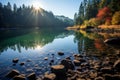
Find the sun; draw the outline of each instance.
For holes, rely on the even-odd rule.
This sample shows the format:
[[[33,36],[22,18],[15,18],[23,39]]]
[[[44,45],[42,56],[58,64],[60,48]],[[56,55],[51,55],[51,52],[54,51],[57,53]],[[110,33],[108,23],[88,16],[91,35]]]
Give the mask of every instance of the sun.
[[[39,44],[38,46],[37,44],[36,49],[38,49],[38,50],[42,48]]]
[[[41,3],[37,1],[34,1],[36,2],[32,2],[34,3],[32,4],[35,9],[38,10],[42,7]]]

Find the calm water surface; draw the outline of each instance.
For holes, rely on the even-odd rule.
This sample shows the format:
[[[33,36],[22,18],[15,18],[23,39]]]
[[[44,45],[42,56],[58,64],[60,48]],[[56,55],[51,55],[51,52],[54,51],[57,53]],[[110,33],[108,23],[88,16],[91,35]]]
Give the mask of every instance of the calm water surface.
[[[111,54],[116,53],[120,51],[120,46],[112,46],[104,44],[103,42],[106,38],[116,36],[120,36],[119,34],[112,34],[98,33],[100,34],[94,33],[89,33],[81,31],[77,32],[62,30],[31,30],[28,31],[24,30],[10,30],[6,31],[1,31],[0,34],[1,34],[0,37],[0,79],[4,79],[4,77],[6,74],[8,72],[13,69],[17,69],[18,70],[22,73],[24,74],[28,74],[32,72],[36,72],[37,75],[40,75],[50,70],[50,64],[49,66],[50,60],[54,60],[54,64],[53,62],[52,65],[57,64],[64,58],[73,55],[74,53],[81,54],[84,52],[86,52],[85,56],[86,55],[89,56],[93,55],[94,56],[101,56],[101,58],[103,54]],[[16,64],[15,64],[11,61],[15,58],[19,58],[19,62]],[[60,56],[56,53],[60,51],[65,53],[65,55],[61,56]],[[25,65],[22,66],[18,65],[22,62],[25,62]],[[48,60],[44,60],[45,57],[48,57]],[[27,61],[29,60],[30,62]]]

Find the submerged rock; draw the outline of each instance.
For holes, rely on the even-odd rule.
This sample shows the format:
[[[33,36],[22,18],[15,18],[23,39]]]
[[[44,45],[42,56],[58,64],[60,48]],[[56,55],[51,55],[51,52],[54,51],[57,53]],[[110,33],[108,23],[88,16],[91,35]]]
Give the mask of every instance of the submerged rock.
[[[6,77],[13,78],[15,76],[20,74],[21,73],[17,70],[13,70],[9,72],[8,73],[6,76]]]
[[[65,54],[62,52],[58,52],[58,56],[59,55],[61,56]]]
[[[35,73],[32,73],[27,76],[28,80],[36,80],[36,76]]]
[[[17,58],[16,58],[11,61],[14,63],[18,63],[19,59]]]
[[[26,62],[21,62],[20,64],[22,67],[25,63]]]
[[[31,62],[31,59],[28,59],[27,62]]]

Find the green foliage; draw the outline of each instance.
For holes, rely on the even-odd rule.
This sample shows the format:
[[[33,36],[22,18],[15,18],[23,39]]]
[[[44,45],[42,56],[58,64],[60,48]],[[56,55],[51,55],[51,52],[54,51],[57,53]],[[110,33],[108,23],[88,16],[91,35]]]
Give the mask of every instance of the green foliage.
[[[115,13],[112,18],[112,24],[115,25],[120,24],[120,11],[119,11],[115,12]]]

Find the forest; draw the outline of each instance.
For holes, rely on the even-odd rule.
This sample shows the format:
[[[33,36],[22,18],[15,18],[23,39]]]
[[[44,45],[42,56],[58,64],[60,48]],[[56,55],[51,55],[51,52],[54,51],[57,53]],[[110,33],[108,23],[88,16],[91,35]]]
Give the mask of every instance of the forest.
[[[62,27],[63,28],[69,25],[73,25],[74,24],[70,24],[67,20],[66,22],[57,18],[50,10],[49,12],[41,8],[38,9],[40,10],[37,10],[33,7],[35,6],[27,6],[23,4],[22,6],[17,7],[17,6],[15,3],[13,6],[9,3],[11,2],[8,2],[7,5],[2,5],[4,4],[0,3],[0,28],[14,28],[12,29],[21,28],[33,28],[35,27],[40,28],[38,27],[43,28],[52,28],[50,27],[54,28],[58,28]]]
[[[79,9],[78,13],[75,13],[74,18],[75,25],[80,25],[80,27],[84,27],[89,26],[98,27],[100,25],[108,26],[111,25],[119,25],[120,23],[120,1],[118,0],[83,0],[80,5],[79,8]]]

